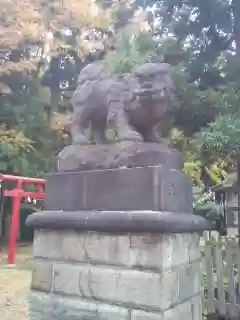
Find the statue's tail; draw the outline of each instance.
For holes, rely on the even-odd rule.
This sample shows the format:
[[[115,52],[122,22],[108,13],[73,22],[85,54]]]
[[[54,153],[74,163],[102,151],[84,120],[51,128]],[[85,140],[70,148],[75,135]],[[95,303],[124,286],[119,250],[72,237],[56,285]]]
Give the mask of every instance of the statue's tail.
[[[87,81],[91,82],[92,81],[96,81],[106,79],[112,76],[111,75],[109,72],[107,72],[103,63],[95,62],[96,63],[91,63],[84,67],[81,71],[78,78],[78,85],[80,86],[86,82]]]

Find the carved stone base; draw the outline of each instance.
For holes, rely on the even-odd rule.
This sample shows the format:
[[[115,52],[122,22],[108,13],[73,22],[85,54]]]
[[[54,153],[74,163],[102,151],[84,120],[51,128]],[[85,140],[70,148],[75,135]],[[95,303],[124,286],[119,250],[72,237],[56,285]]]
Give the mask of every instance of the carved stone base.
[[[190,180],[179,170],[166,168],[165,166],[151,166],[153,167],[122,168],[103,170],[96,170],[72,172],[60,172],[48,176],[46,187],[46,192],[47,196],[45,206],[47,210],[65,210],[69,211],[82,210],[153,210],[192,213],[192,188]]]
[[[50,212],[44,212],[32,214],[27,218],[27,225],[35,229],[33,272],[29,305],[29,320],[36,320],[128,320],[202,320],[201,283],[202,278],[200,237],[198,232],[212,228],[205,219],[196,215],[186,214],[181,215],[161,212]]]
[[[167,168],[171,168],[181,170],[183,166],[183,158],[180,152],[176,150],[172,150],[165,146],[160,144],[154,143],[121,142],[114,145],[71,145],[64,148],[58,155],[58,171],[73,171],[90,170],[107,169],[124,167],[131,168],[136,167],[157,166],[162,165]]]

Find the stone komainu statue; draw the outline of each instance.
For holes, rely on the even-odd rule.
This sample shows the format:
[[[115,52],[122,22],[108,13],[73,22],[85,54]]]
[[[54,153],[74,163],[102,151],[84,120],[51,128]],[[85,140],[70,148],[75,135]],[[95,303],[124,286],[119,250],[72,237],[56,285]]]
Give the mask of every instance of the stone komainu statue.
[[[102,63],[96,62],[90,64],[83,68],[79,76],[77,88],[73,95],[72,103],[73,107],[73,116],[71,128],[72,139],[74,144],[89,144],[91,140],[87,137],[85,129],[91,127],[92,136],[96,144],[107,143],[106,133],[106,129],[108,125],[115,130],[119,140],[145,141],[148,142],[160,142],[160,137],[165,129],[167,112],[174,101],[174,86],[169,73],[169,65],[164,63],[147,63],[136,67],[130,75],[121,79],[107,71]]]

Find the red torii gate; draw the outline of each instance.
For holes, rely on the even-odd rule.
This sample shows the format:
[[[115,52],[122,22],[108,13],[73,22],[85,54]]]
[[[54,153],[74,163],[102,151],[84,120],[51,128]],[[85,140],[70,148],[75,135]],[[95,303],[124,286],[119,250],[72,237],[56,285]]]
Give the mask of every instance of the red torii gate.
[[[0,174],[0,183],[5,182],[3,181],[15,183],[15,188],[11,190],[4,190],[3,196],[8,197],[12,197],[13,201],[12,209],[11,226],[10,234],[9,238],[8,261],[9,264],[14,264],[15,260],[16,243],[19,229],[20,204],[23,197],[30,197],[41,200],[45,199],[45,183],[46,183],[45,179],[26,177],[17,176],[5,174]],[[37,188],[37,192],[30,192],[24,190],[24,185],[35,185]]]

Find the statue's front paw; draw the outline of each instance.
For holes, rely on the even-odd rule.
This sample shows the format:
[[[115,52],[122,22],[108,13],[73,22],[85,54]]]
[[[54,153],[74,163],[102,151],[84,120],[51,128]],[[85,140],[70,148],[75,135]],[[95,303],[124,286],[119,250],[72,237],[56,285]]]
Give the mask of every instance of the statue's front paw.
[[[165,138],[161,138],[160,141],[160,143],[164,146],[168,148],[172,145],[171,144],[169,140],[170,139]]]
[[[152,137],[147,137],[144,139],[146,143],[147,142],[158,143],[158,144],[161,143],[161,139],[159,137],[155,136],[150,136]]]
[[[91,144],[91,142],[83,135],[80,134],[76,136],[72,139],[72,143],[75,145],[84,145]]]
[[[126,141],[130,141],[139,142],[143,141],[143,138],[138,132],[134,131],[130,131],[126,132],[123,132],[125,133],[120,136],[120,140]]]

